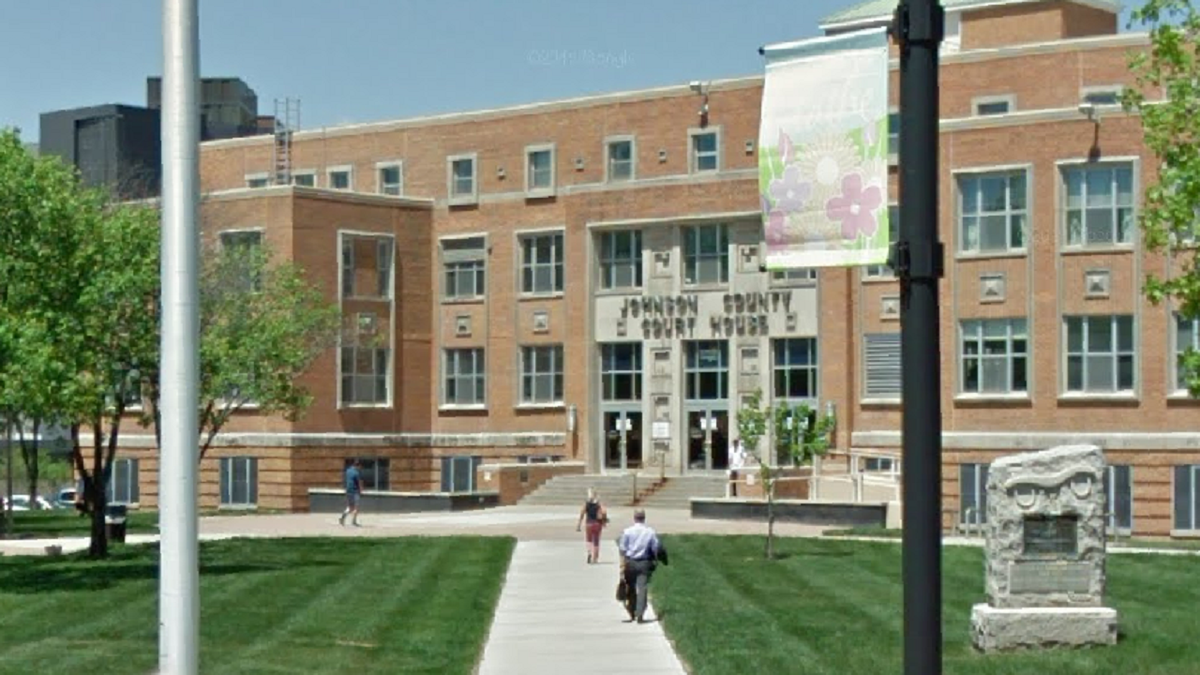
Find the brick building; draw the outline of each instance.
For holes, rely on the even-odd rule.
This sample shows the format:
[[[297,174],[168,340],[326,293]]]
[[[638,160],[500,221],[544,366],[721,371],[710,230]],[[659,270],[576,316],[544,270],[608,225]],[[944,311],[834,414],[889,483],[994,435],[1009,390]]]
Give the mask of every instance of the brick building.
[[[560,101],[300,132],[292,139],[292,186],[261,187],[274,169],[270,137],[228,139],[203,144],[201,173],[209,233],[255,228],[305,265],[351,313],[390,336],[387,350],[327,355],[307,378],[318,403],[294,426],[249,415],[237,419],[205,467],[203,494],[208,502],[305,509],[309,486],[336,486],[344,457],[367,456],[371,484],[393,490],[468,490],[479,462],[560,458],[585,462],[590,473],[648,470],[700,475],[723,469],[740,398],[760,387],[770,400],[806,402],[837,414],[837,448],[875,454],[868,470],[900,468],[899,286],[885,267],[763,272],[756,157],[761,76]],[[1140,140],[1140,122],[1122,111],[1116,97],[1131,82],[1126,54],[1148,44],[1144,34],[1118,34],[1116,5],[1105,0],[950,1],[941,76],[940,224],[948,255],[941,294],[945,504],[951,520],[981,514],[987,462],[1003,453],[1078,440],[1097,442],[1108,450],[1114,523],[1145,535],[1199,530],[1200,410],[1178,387],[1174,354],[1198,339],[1197,325],[1177,323],[1171,307],[1150,305],[1140,294],[1140,278],[1178,262],[1141,252],[1135,214],[1154,163]],[[895,0],[877,0],[831,16],[821,28],[832,33],[886,23]],[[152,451],[130,447],[127,457],[140,456],[143,491],[153,501]],[[898,99],[896,61],[892,61],[892,101]]]

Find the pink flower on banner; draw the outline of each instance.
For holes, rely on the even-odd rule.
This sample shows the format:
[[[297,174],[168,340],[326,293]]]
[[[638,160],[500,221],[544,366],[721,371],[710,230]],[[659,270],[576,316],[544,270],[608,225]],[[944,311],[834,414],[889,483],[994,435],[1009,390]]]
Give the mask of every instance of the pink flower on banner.
[[[853,173],[844,176],[842,180],[842,195],[831,198],[826,202],[826,212],[829,219],[841,222],[842,236],[847,239],[856,239],[859,235],[872,236],[879,225],[874,212],[882,205],[882,191],[876,186],[863,187],[863,180],[861,174]]]
[[[794,150],[792,142],[786,133],[781,128],[779,135],[778,146],[778,151],[782,162],[785,166],[791,161]]]
[[[766,240],[769,245],[781,245],[784,243],[786,222],[785,214],[778,210],[773,210],[768,213],[768,222],[766,230]]]
[[[786,212],[792,212],[799,211],[808,200],[812,192],[812,187],[810,183],[801,180],[801,170],[799,166],[794,165],[786,168],[781,179],[771,181],[769,188],[770,195],[775,201],[775,207]]]

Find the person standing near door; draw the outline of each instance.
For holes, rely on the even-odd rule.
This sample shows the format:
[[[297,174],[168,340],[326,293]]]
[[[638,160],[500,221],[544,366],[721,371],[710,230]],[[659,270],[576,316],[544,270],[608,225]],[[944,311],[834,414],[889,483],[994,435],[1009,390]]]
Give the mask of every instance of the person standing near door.
[[[739,479],[739,472],[744,467],[746,459],[746,453],[743,445],[741,439],[735,439],[730,450],[727,490],[727,497],[737,497],[737,483]]]
[[[587,560],[588,564],[597,563],[600,549],[600,536],[603,528],[607,521],[607,513],[594,488],[589,488],[587,498],[580,514],[576,530],[579,532],[586,519],[586,528],[585,538],[588,551]]]

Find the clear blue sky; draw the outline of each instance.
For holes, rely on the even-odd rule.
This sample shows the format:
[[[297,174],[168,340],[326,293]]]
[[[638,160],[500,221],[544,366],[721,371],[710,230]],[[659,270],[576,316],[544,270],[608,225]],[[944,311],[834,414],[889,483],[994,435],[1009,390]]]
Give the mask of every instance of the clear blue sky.
[[[857,0],[610,0],[603,2],[555,0],[201,0],[201,70],[204,76],[240,76],[258,92],[260,114],[270,114],[275,97],[300,97],[303,128],[490,107],[598,93],[762,73],[759,45],[817,35],[819,19]],[[145,105],[145,77],[161,74],[161,0],[4,0],[0,24],[0,126],[19,126],[25,141],[37,141],[39,113],[106,102]]]

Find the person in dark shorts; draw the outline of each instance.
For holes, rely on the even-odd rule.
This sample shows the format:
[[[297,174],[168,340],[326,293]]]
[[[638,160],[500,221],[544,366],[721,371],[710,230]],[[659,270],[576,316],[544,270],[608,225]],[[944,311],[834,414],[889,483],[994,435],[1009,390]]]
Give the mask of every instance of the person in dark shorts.
[[[600,538],[602,530],[608,519],[605,508],[600,501],[599,497],[594,488],[589,488],[587,500],[581,510],[576,530],[579,531],[585,522],[587,527],[585,536],[588,551],[587,560],[589,564],[597,563],[600,549]]]
[[[347,505],[339,520],[339,524],[345,525],[346,516],[352,514],[352,524],[356,527],[360,526],[357,520],[362,488],[361,463],[359,459],[355,459],[345,471],[345,488]]]

